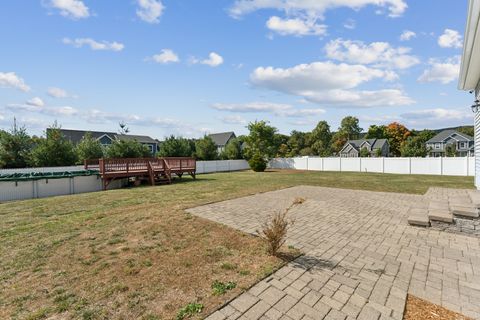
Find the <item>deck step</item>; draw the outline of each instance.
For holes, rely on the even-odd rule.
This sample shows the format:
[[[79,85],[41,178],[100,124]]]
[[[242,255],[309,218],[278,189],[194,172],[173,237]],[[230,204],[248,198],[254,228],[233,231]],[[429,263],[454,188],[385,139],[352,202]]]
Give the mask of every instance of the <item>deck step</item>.
[[[477,218],[479,217],[479,213],[477,208],[471,205],[470,206],[452,205],[450,207],[451,212],[456,216],[460,216],[473,218]]]
[[[428,205],[429,210],[449,210],[449,202],[445,200],[433,200],[429,202],[429,207]]]
[[[452,223],[453,221],[453,217],[452,213],[448,210],[435,209],[433,210],[429,210],[428,213],[428,218],[432,221],[436,221],[448,223]]]
[[[408,212],[408,222],[410,225],[426,227],[430,226],[430,221],[428,215],[428,211],[427,209],[415,208],[410,208]]]

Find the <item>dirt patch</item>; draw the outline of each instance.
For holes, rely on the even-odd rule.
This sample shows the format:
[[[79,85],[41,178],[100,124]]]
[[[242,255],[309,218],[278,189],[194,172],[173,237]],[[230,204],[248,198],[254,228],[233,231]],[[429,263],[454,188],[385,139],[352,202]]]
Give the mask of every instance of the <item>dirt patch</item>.
[[[408,294],[407,300],[406,307],[403,320],[420,320],[418,319],[427,320],[473,320],[473,319],[462,315],[444,308],[438,305],[433,304],[424,300]]]

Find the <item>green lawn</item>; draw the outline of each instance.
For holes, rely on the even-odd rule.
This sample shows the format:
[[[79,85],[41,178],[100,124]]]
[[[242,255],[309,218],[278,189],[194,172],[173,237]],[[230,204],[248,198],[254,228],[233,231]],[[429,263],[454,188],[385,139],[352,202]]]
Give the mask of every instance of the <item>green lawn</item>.
[[[457,188],[473,188],[473,177],[454,177],[322,172],[280,171],[258,173],[244,172],[200,175],[196,181],[186,178],[182,182],[163,186],[138,188],[6,203],[0,205],[0,318],[39,319],[59,315],[63,318],[108,319],[140,318],[147,319],[171,319],[176,317],[180,309],[191,303],[203,305],[203,311],[198,317],[204,316],[282,264],[282,260],[266,255],[263,241],[221,225],[188,215],[182,209],[203,204],[296,185],[312,185],[380,191],[423,194],[430,186]],[[234,282],[236,287],[219,296],[212,293],[212,284]]]

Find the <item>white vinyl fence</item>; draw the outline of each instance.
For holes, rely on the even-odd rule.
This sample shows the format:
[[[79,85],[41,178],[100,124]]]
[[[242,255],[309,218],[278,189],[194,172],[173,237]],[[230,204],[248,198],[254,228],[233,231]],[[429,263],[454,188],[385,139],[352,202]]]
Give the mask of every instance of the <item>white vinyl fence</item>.
[[[102,183],[98,174],[84,176],[78,176],[54,179],[46,179],[44,178],[36,180],[18,181],[0,181],[0,202],[6,201],[48,197],[52,196],[74,194],[89,192],[102,191]],[[222,160],[220,161],[197,161],[197,174],[245,170],[249,168],[247,161],[243,160]],[[27,173],[66,172],[76,172],[85,170],[83,166],[69,166],[67,167],[51,167],[33,168],[11,169],[0,169],[0,174]],[[115,180],[107,187],[111,189],[121,188],[124,181],[120,180]]]
[[[453,176],[475,176],[474,157],[436,158],[329,158],[307,157],[300,157],[298,158],[280,158],[272,159],[269,164],[269,168],[321,171],[361,172],[405,174],[446,175]]]

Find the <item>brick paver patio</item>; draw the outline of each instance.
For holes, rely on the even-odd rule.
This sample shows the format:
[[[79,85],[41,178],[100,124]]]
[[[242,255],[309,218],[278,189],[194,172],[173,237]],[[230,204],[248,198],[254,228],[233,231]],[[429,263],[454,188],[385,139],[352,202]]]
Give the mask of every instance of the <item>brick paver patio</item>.
[[[480,319],[480,238],[428,229],[412,227],[407,224],[407,212],[410,207],[427,205],[425,196],[304,186],[300,186],[188,209],[190,213],[254,234],[268,215],[289,205],[296,196],[306,198],[305,203],[290,212],[296,222],[289,232],[288,243],[302,250],[305,254],[262,281],[210,316],[208,320],[225,319],[387,319],[402,319],[407,292],[414,295],[476,319]]]

